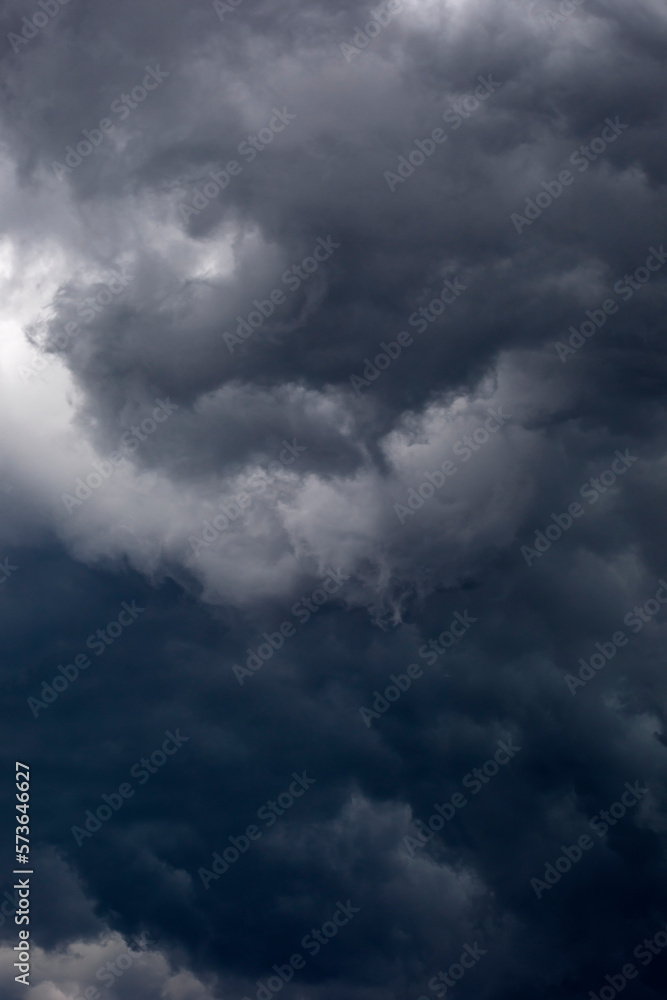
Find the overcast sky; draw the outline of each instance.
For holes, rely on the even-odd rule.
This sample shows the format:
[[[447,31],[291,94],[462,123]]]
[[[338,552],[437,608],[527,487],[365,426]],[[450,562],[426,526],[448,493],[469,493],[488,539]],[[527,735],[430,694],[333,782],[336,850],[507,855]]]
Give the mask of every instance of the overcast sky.
[[[355,0],[113,0],[6,0],[0,18],[0,589],[3,776],[0,971],[7,1000],[468,1000],[611,1000],[619,991],[641,1000],[663,998],[667,958],[666,640],[667,636],[667,413],[665,405],[667,14],[661,0],[388,0],[375,6]],[[31,767],[31,985],[15,982],[13,761]]]

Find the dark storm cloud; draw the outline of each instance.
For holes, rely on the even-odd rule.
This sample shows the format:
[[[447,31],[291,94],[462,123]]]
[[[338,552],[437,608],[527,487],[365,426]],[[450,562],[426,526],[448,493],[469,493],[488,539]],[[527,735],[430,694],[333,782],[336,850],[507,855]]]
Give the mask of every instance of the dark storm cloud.
[[[5,467],[12,489],[3,505],[3,550],[19,568],[0,585],[7,659],[4,746],[34,767],[35,933],[45,1000],[96,987],[110,999],[250,997],[298,952],[306,960],[281,995],[377,1000],[437,995],[467,946],[483,954],[446,995],[494,1000],[587,998],[628,962],[638,965],[637,996],[658,998],[664,957],[642,965],[633,948],[665,926],[664,610],[656,596],[667,569],[664,526],[664,266],[641,270],[664,253],[665,12],[651,2],[633,7],[587,0],[555,18],[543,4],[407,3],[368,36],[369,5],[244,1],[221,19],[211,3],[101,6],[74,0],[16,52],[8,40],[2,68],[7,154],[5,231],[45,312],[25,321],[34,373],[6,361],[15,387],[2,403],[13,428],[25,398],[27,442],[8,434]],[[96,972],[145,931],[155,941],[107,989]],[[77,454],[56,406],[52,444],[42,443],[63,375],[70,371]],[[269,825],[259,812],[304,772],[316,782]],[[128,781],[134,793],[87,837],[72,834]],[[145,611],[96,655],[95,638],[133,600]],[[646,792],[601,834],[590,823],[638,783]],[[177,730],[188,742],[140,784],[141,765]],[[310,942],[343,903],[359,911],[314,953]],[[458,793],[466,804],[415,848],[420,829]],[[29,8],[14,3],[3,13],[3,32],[17,31]],[[495,775],[488,766],[501,743],[521,749]],[[29,268],[40,255],[58,277],[54,288]],[[270,470],[289,443],[303,448],[295,462]],[[172,407],[168,421],[149,428],[157,399]],[[322,583],[330,570],[345,582],[328,596]],[[227,851],[228,871],[216,872],[213,855]],[[256,470],[266,468],[274,480],[260,490]],[[90,667],[67,668],[86,652]],[[471,627],[454,642],[462,616]]]

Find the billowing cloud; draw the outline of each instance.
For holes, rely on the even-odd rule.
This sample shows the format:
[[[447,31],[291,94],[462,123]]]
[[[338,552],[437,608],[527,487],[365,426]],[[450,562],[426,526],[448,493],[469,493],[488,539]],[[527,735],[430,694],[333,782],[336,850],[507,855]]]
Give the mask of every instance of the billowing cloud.
[[[5,995],[40,1000],[214,1000],[434,998],[609,997],[631,983],[644,999],[657,998],[664,975],[665,701],[664,660],[667,555],[664,386],[665,238],[665,12],[658,3],[449,0],[320,1],[218,0],[193,4],[43,0],[32,7],[11,0],[2,12],[0,188],[0,415],[0,593],[6,746],[31,767],[31,971],[29,988],[14,981],[13,863],[8,853],[0,927]],[[14,836],[10,807],[4,844]]]

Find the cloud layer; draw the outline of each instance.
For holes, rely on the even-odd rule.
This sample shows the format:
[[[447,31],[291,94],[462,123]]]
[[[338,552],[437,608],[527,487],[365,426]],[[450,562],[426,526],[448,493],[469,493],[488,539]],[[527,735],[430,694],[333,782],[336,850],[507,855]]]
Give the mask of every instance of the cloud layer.
[[[269,1000],[381,1000],[454,995],[459,1000],[584,1000],[634,962],[636,996],[658,1000],[666,959],[635,948],[665,929],[665,736],[666,414],[664,406],[666,15],[659,3],[396,0],[372,8],[355,0],[127,3],[49,0],[32,8],[11,0],[2,13],[0,188],[0,410],[6,430],[0,450],[0,552],[5,748],[32,766],[32,986],[14,983],[11,950],[17,941],[11,904],[1,911],[3,996],[43,1000],[140,1000]],[[126,781],[135,793],[104,822],[94,816]],[[158,765],[166,731],[187,736],[179,752]],[[275,978],[297,953],[305,962],[277,989]],[[302,797],[287,789],[304,772],[315,782]],[[521,749],[494,770],[499,743]],[[143,609],[125,625],[123,605]],[[13,894],[9,854],[4,902]]]

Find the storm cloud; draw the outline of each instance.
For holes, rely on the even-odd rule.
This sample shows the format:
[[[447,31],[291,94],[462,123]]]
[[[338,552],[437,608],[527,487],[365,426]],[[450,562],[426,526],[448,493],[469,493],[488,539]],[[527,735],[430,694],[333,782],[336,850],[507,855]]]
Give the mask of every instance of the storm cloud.
[[[0,381],[0,608],[3,631],[3,872],[0,961],[7,1000],[336,1000],[533,1000],[609,1000],[630,985],[642,1000],[663,996],[667,920],[665,672],[667,417],[665,402],[667,15],[658,0],[629,5],[615,0],[383,0],[215,0],[6,2],[0,30]],[[13,759],[31,770],[30,987],[14,980]]]

